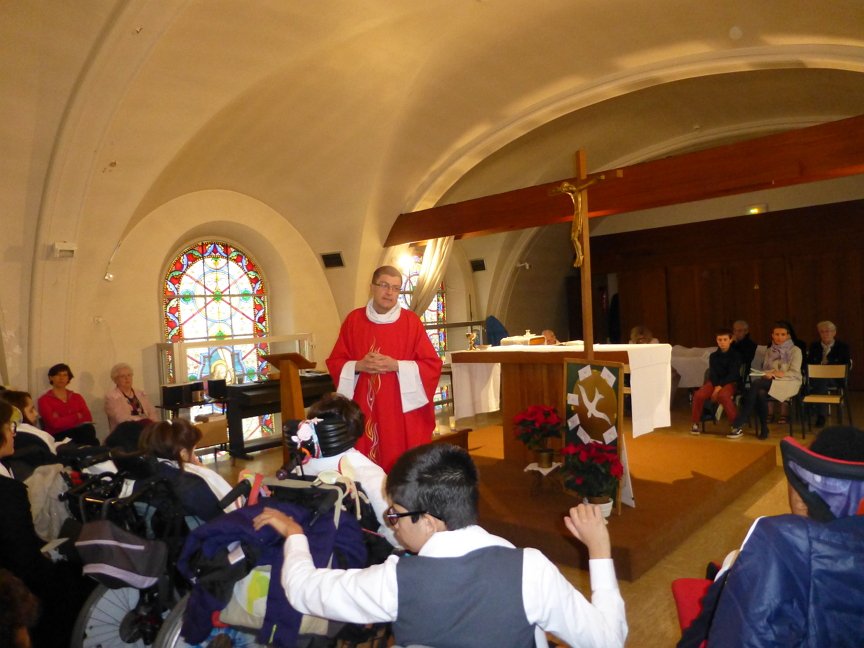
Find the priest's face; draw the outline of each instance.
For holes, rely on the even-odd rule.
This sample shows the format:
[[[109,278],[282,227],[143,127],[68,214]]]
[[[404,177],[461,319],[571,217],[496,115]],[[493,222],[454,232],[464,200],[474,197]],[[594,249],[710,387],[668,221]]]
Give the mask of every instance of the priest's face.
[[[372,284],[372,297],[374,310],[379,313],[385,313],[391,310],[397,303],[402,281],[401,276],[394,276],[385,274],[381,274]]]

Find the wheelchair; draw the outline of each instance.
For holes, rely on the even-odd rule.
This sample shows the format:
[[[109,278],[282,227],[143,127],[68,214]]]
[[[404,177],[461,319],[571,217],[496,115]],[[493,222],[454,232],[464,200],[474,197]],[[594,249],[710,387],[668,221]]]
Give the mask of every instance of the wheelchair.
[[[362,496],[348,480],[322,478],[290,479],[293,457],[288,464],[277,472],[277,478],[263,480],[262,484],[270,490],[269,497],[262,499],[259,506],[295,505],[306,509],[306,519],[311,528],[321,520],[323,525],[332,525],[339,532],[341,524],[358,527],[369,524],[368,512],[375,520],[370,508],[361,511]],[[173,608],[164,621],[155,642],[157,648],[184,648],[190,646],[256,648],[265,646],[257,640],[262,628],[239,625],[229,625],[221,621],[226,610],[213,609],[208,619],[209,635],[198,643],[188,643],[183,634],[184,619],[190,606],[198,606],[194,599],[195,592],[188,592]],[[371,648],[386,648],[391,635],[390,624],[374,624],[366,626],[331,622],[304,616],[293,643],[281,643],[277,640],[270,645],[297,648],[349,648],[360,646]],[[186,563],[189,556],[200,556],[202,552],[208,556],[208,565],[215,563],[222,546],[240,542],[243,549],[254,544],[253,532],[245,530],[240,535],[212,540],[213,534],[222,532],[217,523],[215,531],[206,525],[194,531],[188,540],[180,560],[181,571],[194,572],[198,577],[213,580],[213,573],[207,573],[207,568]],[[225,581],[221,587],[232,587],[242,575],[224,569]],[[249,495],[251,488],[248,481],[242,483],[226,499],[238,494]],[[258,508],[227,514],[236,517],[245,515],[250,522]],[[380,556],[380,551],[363,549],[369,555]],[[212,542],[209,554],[206,545],[208,540]],[[357,519],[365,517],[365,522],[357,524]],[[271,574],[271,578],[279,578],[278,574]],[[367,566],[355,564],[342,566]],[[340,565],[337,557],[335,567]],[[277,549],[281,553],[281,542]]]
[[[148,587],[135,587],[109,578],[94,576],[99,583],[83,605],[73,629],[71,648],[91,648],[113,646],[140,648],[153,645],[163,621],[188,588],[187,582],[176,573],[176,561],[189,530],[186,513],[170,479],[157,476],[151,462],[140,456],[111,453],[119,472],[95,475],[69,490],[66,495],[74,515],[83,524],[103,519],[122,530],[165,549],[158,570],[160,576]],[[130,482],[135,482],[139,487],[128,495]],[[85,574],[88,567],[85,559]]]

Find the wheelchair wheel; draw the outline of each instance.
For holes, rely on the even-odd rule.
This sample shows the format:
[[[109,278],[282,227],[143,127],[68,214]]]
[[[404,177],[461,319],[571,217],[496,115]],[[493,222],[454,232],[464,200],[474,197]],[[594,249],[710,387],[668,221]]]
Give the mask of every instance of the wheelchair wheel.
[[[84,604],[76,620],[70,643],[71,648],[106,648],[110,647],[131,648],[143,648],[152,644],[162,621],[162,615],[141,601],[141,592],[135,588],[110,589],[100,584],[93,591]]]
[[[187,648],[191,647],[212,648],[266,648],[256,642],[253,634],[234,628],[214,628],[208,638],[200,644],[188,644],[180,634],[188,598],[186,594],[172,609],[164,621],[153,645],[157,648]]]

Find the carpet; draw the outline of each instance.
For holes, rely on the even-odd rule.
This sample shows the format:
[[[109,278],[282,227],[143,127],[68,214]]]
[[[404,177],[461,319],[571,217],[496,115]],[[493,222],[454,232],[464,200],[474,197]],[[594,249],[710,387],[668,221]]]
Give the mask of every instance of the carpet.
[[[688,436],[656,432],[634,439],[626,438],[636,508],[622,506],[621,514],[613,513],[608,522],[618,578],[633,581],[773,468],[776,462],[776,446],[755,441]],[[538,548],[556,563],[587,569],[587,553],[581,543],[572,538],[563,525],[563,517],[576,502],[573,496],[563,492],[553,474],[537,481],[536,473],[526,473],[523,466],[504,461],[496,451],[502,432],[500,425],[472,431],[469,435],[469,449],[480,472],[480,523],[489,531],[506,538],[518,546]]]

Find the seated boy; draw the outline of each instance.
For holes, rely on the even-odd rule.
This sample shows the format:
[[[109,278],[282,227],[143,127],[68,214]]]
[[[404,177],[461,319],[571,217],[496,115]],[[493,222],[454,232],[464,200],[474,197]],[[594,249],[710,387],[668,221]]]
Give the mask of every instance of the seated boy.
[[[716,341],[718,349],[709,356],[708,380],[693,394],[691,434],[700,434],[699,422],[702,416],[703,409],[706,399],[710,398],[711,402],[719,404],[723,407],[729,421],[734,421],[737,414],[734,398],[740,378],[740,370],[742,361],[738,353],[731,349],[732,339],[732,332],[727,327],[716,330]]]
[[[593,601],[586,600],[545,556],[535,549],[515,549],[508,541],[490,534],[476,524],[479,498],[477,470],[467,452],[449,444],[427,444],[408,451],[397,460],[384,486],[391,506],[385,518],[395,531],[397,540],[412,554],[389,557],[384,563],[361,570],[314,569],[304,532],[290,517],[268,508],[253,520],[257,530],[268,524],[286,537],[282,582],[292,606],[302,612],[336,620],[359,623],[392,622],[396,642],[401,645],[496,647],[547,646],[544,631],[553,633],[573,646],[623,646],[627,632],[624,606],[614,574],[609,536],[598,506],[582,504],[573,508],[564,520],[566,528],[588,548]]]

